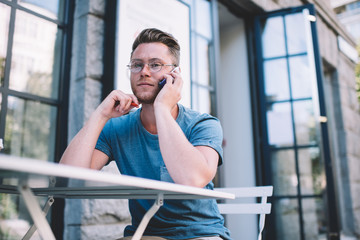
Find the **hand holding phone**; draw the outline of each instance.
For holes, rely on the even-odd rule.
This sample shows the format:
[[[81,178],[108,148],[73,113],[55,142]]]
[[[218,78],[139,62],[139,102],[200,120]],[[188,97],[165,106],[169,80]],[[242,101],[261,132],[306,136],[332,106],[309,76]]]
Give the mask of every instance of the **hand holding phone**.
[[[166,83],[166,78],[162,79],[158,84],[160,89],[162,89]],[[175,70],[179,69],[179,67],[175,67],[170,73],[174,72]]]

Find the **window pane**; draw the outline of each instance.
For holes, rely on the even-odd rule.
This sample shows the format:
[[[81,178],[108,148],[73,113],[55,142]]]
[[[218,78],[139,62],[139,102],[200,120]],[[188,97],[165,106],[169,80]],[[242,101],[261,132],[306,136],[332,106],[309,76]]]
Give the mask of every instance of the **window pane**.
[[[284,198],[286,199],[281,199],[274,201],[274,205],[276,225],[277,234],[276,239],[279,240],[300,240],[300,236],[299,213],[299,209],[298,204],[296,199],[292,199]]]
[[[264,72],[265,86],[265,90],[267,101],[273,101],[286,100],[290,99],[289,90],[288,72],[287,69],[286,59],[280,59],[264,61]]]
[[[211,96],[209,90],[206,88],[201,87],[197,85],[193,84],[192,89],[193,94],[192,103],[192,109],[193,109],[202,113],[211,113]]]
[[[289,146],[293,145],[293,132],[291,112],[290,103],[276,103],[274,104],[268,105],[267,117],[268,125],[269,144],[277,146]]]
[[[1,3],[0,4],[0,86],[3,86],[5,69],[6,54],[7,50],[8,33],[9,29],[10,9],[9,7]]]
[[[297,144],[299,145],[316,144],[316,124],[313,109],[312,101],[295,101],[293,107],[294,105],[294,113],[295,129]]]
[[[289,60],[290,76],[291,80],[292,94],[293,99],[302,98],[308,98],[312,96],[312,84],[310,71],[307,56],[298,56],[296,57],[290,57]]]
[[[211,28],[211,22],[212,24],[211,17],[211,8],[210,1],[204,0],[195,0],[197,1],[193,1],[195,5],[195,18],[196,18],[195,22],[196,26],[196,32],[201,35],[209,39],[212,39]]]
[[[209,63],[209,53],[208,42],[205,38],[197,37],[197,47],[196,45],[197,53],[197,79],[193,79],[200,84],[203,85],[207,86],[210,84]]]
[[[267,19],[263,27],[262,43],[263,49],[263,57],[265,58],[269,58],[274,57],[283,56],[286,54],[285,47],[285,41],[284,32],[283,19],[280,15],[280,17],[275,17]]]
[[[13,97],[8,97],[8,107],[6,119],[5,134],[5,147],[4,151],[8,154],[19,156],[39,159],[41,160],[54,161],[54,156],[56,120],[56,108],[54,107],[37,102],[25,100]]]
[[[293,14],[287,15],[285,16],[286,32],[288,51],[288,54],[296,54],[300,53],[305,52],[307,51],[306,42],[305,26],[304,17],[302,13],[295,13],[297,14]]]
[[[18,0],[19,4],[26,8],[27,8],[42,15],[46,16],[53,19],[57,19],[58,18],[59,8],[59,2],[63,2],[65,1],[53,0],[45,0],[47,1],[39,0]],[[61,16],[60,19],[61,21]]]
[[[272,152],[271,159],[272,174],[274,189],[274,195],[278,195],[282,196],[287,195],[296,195],[297,193],[298,180],[296,175],[295,156],[294,150],[280,150]]]
[[[18,91],[30,93],[45,97],[57,98],[58,94],[59,69],[54,58],[54,53],[58,43],[57,39],[58,33],[57,25],[21,11],[17,11],[15,26],[14,41],[12,55],[13,53],[10,76],[10,88]]]
[[[305,239],[326,239],[327,231],[327,219],[325,211],[326,207],[325,208],[323,199],[319,198],[310,198],[306,199],[303,199],[302,201],[304,224]]]
[[[318,195],[322,195],[325,190],[325,184],[326,178],[325,180],[324,166],[322,161],[320,157],[320,153],[319,148],[315,147],[313,148],[302,149],[298,151],[299,161],[300,176],[301,186],[301,190],[302,194]]]

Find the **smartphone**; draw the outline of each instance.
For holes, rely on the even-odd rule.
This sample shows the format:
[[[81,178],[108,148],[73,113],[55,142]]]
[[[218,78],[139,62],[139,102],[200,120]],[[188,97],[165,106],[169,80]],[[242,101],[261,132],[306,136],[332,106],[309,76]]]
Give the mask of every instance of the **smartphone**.
[[[160,89],[164,88],[163,87],[166,83],[166,78],[165,78],[158,83]],[[173,72],[179,68],[180,67],[176,67],[169,73]]]

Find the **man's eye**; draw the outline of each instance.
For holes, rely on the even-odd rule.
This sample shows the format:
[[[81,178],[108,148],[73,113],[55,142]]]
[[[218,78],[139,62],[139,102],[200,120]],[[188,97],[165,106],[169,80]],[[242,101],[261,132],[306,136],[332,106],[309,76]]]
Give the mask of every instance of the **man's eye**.
[[[150,64],[150,67],[153,68],[158,68],[162,66],[162,64],[158,63],[154,63]]]
[[[143,64],[141,63],[136,63],[132,64],[132,67],[135,68],[142,68],[143,66]]]

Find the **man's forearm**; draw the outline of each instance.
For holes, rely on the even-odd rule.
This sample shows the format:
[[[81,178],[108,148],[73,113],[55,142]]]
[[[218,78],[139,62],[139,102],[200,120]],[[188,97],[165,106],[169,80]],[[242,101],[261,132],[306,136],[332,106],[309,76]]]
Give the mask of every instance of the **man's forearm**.
[[[64,164],[76,166],[90,168],[91,164],[92,155],[98,138],[103,128],[107,121],[108,120],[95,111],[91,116],[84,126],[77,134],[72,140],[66,149],[60,161],[61,164]]]
[[[179,126],[169,112],[157,110],[156,117],[156,122],[159,140],[160,149],[165,163],[170,175],[175,182],[181,184],[203,187],[212,180],[216,172],[217,166],[217,153],[208,155],[204,155],[202,151],[192,145],[186,137]],[[212,148],[211,151],[216,152]]]

